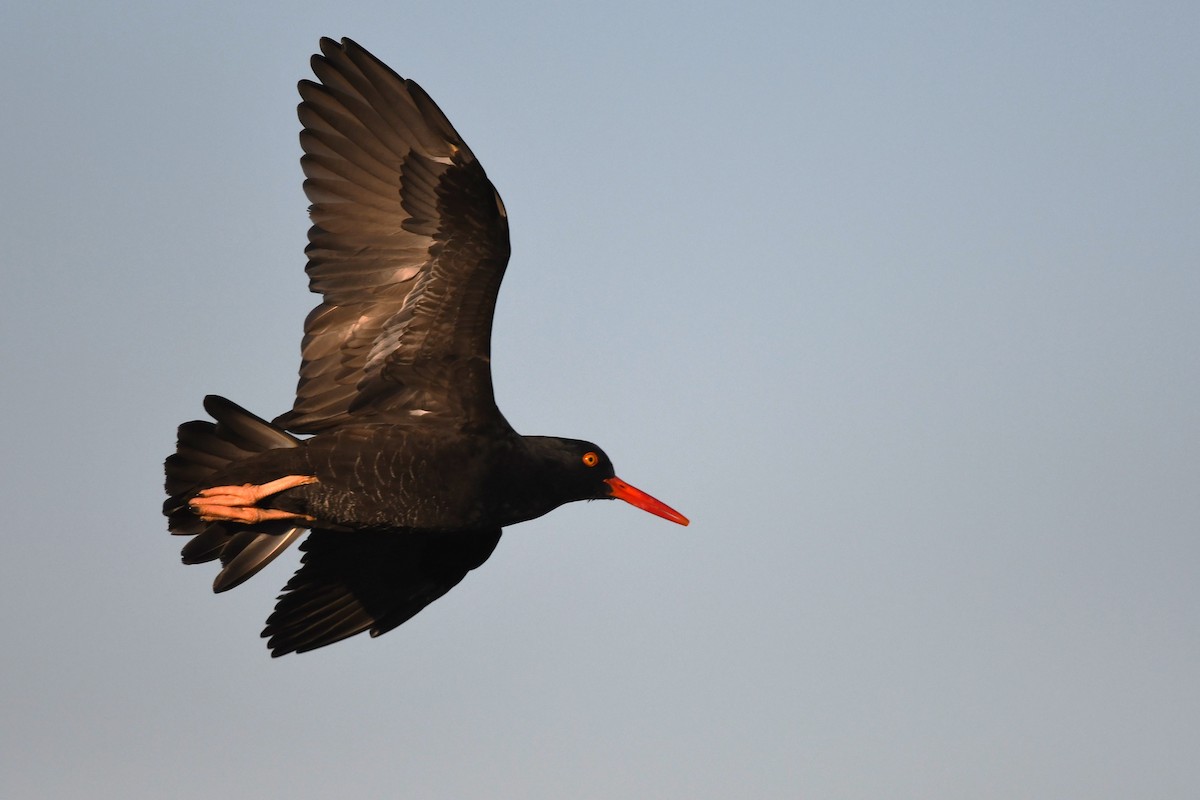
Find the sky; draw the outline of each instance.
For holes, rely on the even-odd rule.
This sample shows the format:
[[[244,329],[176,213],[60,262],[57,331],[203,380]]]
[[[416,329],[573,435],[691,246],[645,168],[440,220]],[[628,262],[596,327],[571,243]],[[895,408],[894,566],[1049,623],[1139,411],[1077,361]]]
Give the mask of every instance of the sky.
[[[7,40],[0,52],[0,227],[6,308],[1,318],[4,540],[0,562],[0,797],[840,798],[1193,797],[1200,791],[1200,155],[1200,5],[1182,2],[828,3],[634,3],[15,2],[0,13]],[[496,313],[493,362],[498,403],[518,431],[599,441],[624,477],[692,518],[685,529],[618,503],[576,503],[508,530],[489,563],[397,631],[272,660],[257,633],[297,561],[294,552],[231,593],[211,594],[212,565],[183,566],[161,515],[162,466],[180,422],[202,416],[202,396],[218,392],[268,418],[291,407],[303,317],[315,303],[302,273],[306,227],[294,91],[321,36],[351,36],[432,94],[485,167],[509,209],[514,251]]]

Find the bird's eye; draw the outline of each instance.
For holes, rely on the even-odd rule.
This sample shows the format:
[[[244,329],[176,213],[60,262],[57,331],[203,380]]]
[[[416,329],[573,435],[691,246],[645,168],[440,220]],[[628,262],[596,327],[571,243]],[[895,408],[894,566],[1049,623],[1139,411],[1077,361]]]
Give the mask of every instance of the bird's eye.
[[[582,461],[585,466],[590,467],[595,467],[599,462],[599,456],[594,452],[589,451],[582,456]]]

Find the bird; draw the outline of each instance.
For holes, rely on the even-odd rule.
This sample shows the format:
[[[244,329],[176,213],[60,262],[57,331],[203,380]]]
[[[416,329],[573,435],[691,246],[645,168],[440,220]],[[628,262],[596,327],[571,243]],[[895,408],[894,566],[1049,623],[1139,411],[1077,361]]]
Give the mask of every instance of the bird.
[[[616,476],[611,460],[598,445],[578,439],[518,435],[496,406],[490,364],[492,314],[510,253],[508,217],[504,204],[479,162],[437,105],[415,81],[402,77],[353,40],[323,38],[310,64],[316,79],[299,81],[302,162],[311,223],[306,250],[309,287],[322,298],[305,320],[296,397],[291,409],[269,421],[216,394],[203,399],[208,418],[181,423],[174,452],[165,459],[165,513],[170,533],[190,537],[180,552],[185,565],[221,561],[212,589],[221,593],[242,584],[301,538],[301,565],[283,588],[261,634],[273,656],[311,651],[366,631],[376,638],[407,621],[489,559],[506,527],[543,515],[575,500],[616,499],[683,526],[688,518]]]

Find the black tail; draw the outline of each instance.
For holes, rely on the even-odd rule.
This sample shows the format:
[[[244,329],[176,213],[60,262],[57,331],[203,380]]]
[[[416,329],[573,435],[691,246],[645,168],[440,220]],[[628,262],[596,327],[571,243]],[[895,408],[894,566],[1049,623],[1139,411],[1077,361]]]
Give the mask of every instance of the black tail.
[[[215,593],[231,589],[254,575],[304,533],[305,529],[286,522],[275,522],[248,526],[225,522],[205,523],[190,509],[188,502],[198,491],[212,485],[211,477],[228,466],[265,451],[297,446],[300,440],[226,399],[211,394],[204,401],[204,409],[217,421],[195,420],[179,425],[177,449],[165,462],[167,500],[163,508],[171,533],[194,536],[182,549],[182,561],[187,564],[202,563],[220,558],[223,567],[212,584]]]

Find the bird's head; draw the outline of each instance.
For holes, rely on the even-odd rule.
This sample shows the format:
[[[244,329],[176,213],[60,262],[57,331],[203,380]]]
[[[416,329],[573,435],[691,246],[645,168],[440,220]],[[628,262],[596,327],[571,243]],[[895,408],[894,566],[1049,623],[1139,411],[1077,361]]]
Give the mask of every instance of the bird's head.
[[[651,496],[617,477],[610,459],[600,447],[588,441],[547,437],[526,437],[539,440],[539,449],[552,465],[552,480],[557,491],[566,500],[620,499],[640,509],[685,526],[689,524],[688,518]]]

